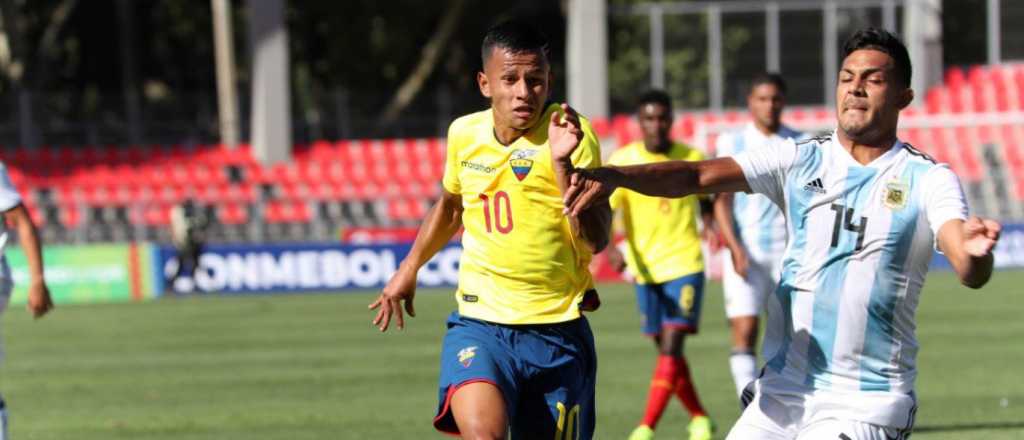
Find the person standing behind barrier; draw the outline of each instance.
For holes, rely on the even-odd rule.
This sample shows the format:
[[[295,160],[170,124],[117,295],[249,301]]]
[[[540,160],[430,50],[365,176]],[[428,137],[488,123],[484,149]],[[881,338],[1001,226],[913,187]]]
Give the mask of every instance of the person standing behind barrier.
[[[205,230],[208,225],[208,220],[193,200],[189,199],[180,204],[173,207],[171,214],[171,228],[172,242],[177,252],[177,267],[174,274],[168,282],[168,287],[171,291],[175,291],[175,285],[181,276],[186,275],[193,280],[199,263],[199,257],[205,242]]]
[[[726,312],[732,333],[732,348],[729,362],[738,395],[756,377],[757,365],[755,352],[759,317],[765,296],[775,289],[781,272],[781,264],[787,236],[785,219],[780,208],[766,196],[746,193],[723,193],[717,195],[715,202],[715,217],[727,251],[723,266],[723,282]],[[780,123],[787,89],[784,79],[776,73],[764,73],[754,77],[747,99],[747,107],[753,120],[742,129],[719,136],[716,143],[716,157],[732,156],[744,151],[765,148],[787,139],[800,140],[806,136]]]

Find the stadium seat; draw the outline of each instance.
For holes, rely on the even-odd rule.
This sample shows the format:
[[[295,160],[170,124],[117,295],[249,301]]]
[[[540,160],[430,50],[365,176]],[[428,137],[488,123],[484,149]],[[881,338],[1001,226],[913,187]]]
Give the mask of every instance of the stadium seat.
[[[245,204],[237,202],[230,202],[224,204],[218,205],[216,209],[217,214],[217,218],[222,224],[229,225],[239,225],[247,223],[249,219],[248,211]]]

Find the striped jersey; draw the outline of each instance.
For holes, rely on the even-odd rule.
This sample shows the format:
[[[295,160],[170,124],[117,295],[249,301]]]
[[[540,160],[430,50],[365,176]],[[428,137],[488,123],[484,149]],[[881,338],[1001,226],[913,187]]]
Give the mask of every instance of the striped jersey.
[[[830,393],[843,403],[836,409],[843,417],[886,426],[902,426],[910,423],[918,346],[915,334],[915,313],[939,228],[947,221],[966,218],[967,207],[959,180],[950,169],[898,140],[888,151],[867,165],[856,162],[834,135],[799,142],[787,141],[765,148],[748,150],[735,157],[753,191],[765,195],[784,209],[790,239],[784,253],[781,280],[776,292],[765,300],[768,317],[764,347],[763,383],[786,384],[790,392]]]
[[[785,219],[780,209],[770,198],[757,194],[735,193],[733,204],[733,223],[739,239],[750,255],[756,261],[774,265],[780,260],[786,244],[787,233]],[[783,142],[787,139],[799,140],[805,138],[804,134],[782,125],[777,133],[766,135],[757,129],[753,123],[749,123],[741,130],[725,133],[717,138],[715,156],[720,157],[733,156],[750,149],[769,148],[774,144]]]

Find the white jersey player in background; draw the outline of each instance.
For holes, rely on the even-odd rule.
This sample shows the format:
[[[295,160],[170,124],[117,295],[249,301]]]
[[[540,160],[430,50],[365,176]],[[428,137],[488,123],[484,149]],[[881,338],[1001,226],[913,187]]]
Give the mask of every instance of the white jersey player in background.
[[[1002,227],[995,221],[967,216],[967,207],[958,179],[946,165],[940,165],[896,138],[899,111],[912,102],[911,67],[906,48],[894,35],[884,30],[868,29],[855,33],[844,45],[844,56],[836,91],[838,128],[833,135],[799,143],[789,141],[769,149],[747,151],[734,157],[698,162],[669,162],[629,167],[611,167],[575,172],[564,198],[570,216],[607,197],[618,186],[653,196],[676,197],[697,193],[745,191],[764,194],[780,205],[786,216],[789,235],[779,288],[766,301],[768,320],[763,350],[767,363],[760,376],[744,393],[746,408],[727,438],[732,439],[838,439],[845,440],[905,438],[912,428],[916,402],[913,390],[916,368],[915,311],[934,245],[943,252],[964,285],[978,289],[991,278],[993,263],[992,251]]]
[[[715,198],[714,212],[726,249],[723,271],[723,281],[726,313],[732,333],[732,345],[729,363],[738,394],[758,375],[755,351],[758,331],[758,319],[766,295],[775,290],[779,280],[783,252],[786,245],[787,232],[785,219],[779,207],[769,198],[758,194],[724,193]],[[774,145],[789,139],[797,140],[805,138],[803,134],[782,124],[781,120],[787,87],[782,77],[774,73],[763,73],[753,78],[747,100],[747,105],[752,120],[742,129],[719,136],[716,143],[715,157],[728,157],[750,150],[770,149]]]
[[[15,188],[4,164],[0,163],[0,212],[3,217],[0,221],[0,314],[7,308],[13,288],[13,281],[10,268],[4,254],[9,237],[7,225],[11,224],[16,232],[25,255],[30,277],[28,289],[27,308],[36,318],[41,317],[54,307],[44,278],[40,242],[29,214],[22,202],[21,196]],[[7,410],[5,401],[0,396],[0,440],[8,439],[7,426]]]

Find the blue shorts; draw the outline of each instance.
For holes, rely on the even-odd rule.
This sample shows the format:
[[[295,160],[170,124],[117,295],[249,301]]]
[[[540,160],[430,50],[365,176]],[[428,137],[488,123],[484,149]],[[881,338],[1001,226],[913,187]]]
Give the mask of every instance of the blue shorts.
[[[638,308],[643,317],[642,327],[645,334],[654,335],[660,333],[663,327],[677,328],[687,333],[697,333],[704,288],[704,272],[698,272],[663,283],[653,284],[636,284],[636,291]]]
[[[454,311],[447,321],[448,329],[442,345],[438,407],[434,427],[443,433],[459,434],[449,406],[451,398],[460,386],[476,382],[484,382],[496,385],[503,392],[512,438],[541,439],[589,439],[593,436],[595,421],[596,352],[589,324],[585,318],[556,324],[520,325],[502,325],[464,317]]]

